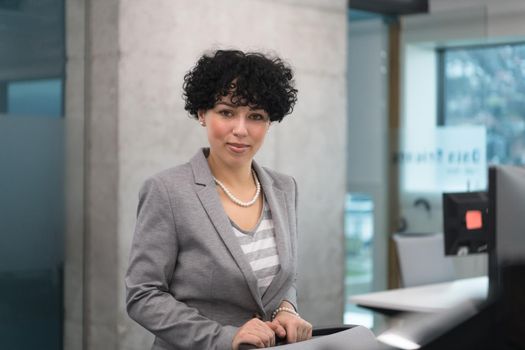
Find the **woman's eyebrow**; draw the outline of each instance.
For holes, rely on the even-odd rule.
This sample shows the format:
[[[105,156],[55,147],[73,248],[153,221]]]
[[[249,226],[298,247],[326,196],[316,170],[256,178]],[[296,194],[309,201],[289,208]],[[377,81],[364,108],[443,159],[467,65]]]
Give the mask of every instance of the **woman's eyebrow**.
[[[216,103],[216,107],[218,105],[224,105],[233,108],[239,107],[240,106],[229,102],[223,101],[219,101]],[[264,108],[256,106],[248,106],[251,111],[261,111],[266,112],[264,109]]]
[[[255,106],[251,107],[253,106],[249,106],[249,109],[252,111],[260,111],[264,112],[268,113],[267,112],[263,107]]]
[[[215,104],[217,105],[221,105],[219,104],[225,105],[229,107],[237,107],[237,106],[231,103],[229,103],[224,101],[220,101]]]

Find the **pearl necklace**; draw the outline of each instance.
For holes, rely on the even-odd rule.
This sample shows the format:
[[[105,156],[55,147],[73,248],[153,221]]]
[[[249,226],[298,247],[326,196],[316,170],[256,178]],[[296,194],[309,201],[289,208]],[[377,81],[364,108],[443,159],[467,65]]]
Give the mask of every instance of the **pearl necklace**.
[[[248,207],[253,205],[257,200],[260,194],[261,190],[261,186],[256,175],[256,174],[252,168],[252,175],[254,179],[256,186],[256,192],[254,196],[250,201],[246,202],[244,202],[237,198],[226,188],[224,184],[214,177],[213,178],[216,184],[219,185],[224,192],[229,198],[231,200],[236,204],[242,207]]]

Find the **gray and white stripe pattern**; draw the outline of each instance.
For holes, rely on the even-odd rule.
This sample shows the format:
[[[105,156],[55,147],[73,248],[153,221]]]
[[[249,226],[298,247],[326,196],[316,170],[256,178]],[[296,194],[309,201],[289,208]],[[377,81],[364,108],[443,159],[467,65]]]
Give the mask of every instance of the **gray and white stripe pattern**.
[[[254,229],[250,231],[241,230],[234,222],[230,220],[232,224],[233,230],[245,255],[248,262],[252,268],[256,277],[261,297],[265,292],[280,269],[280,263],[276,243],[274,226],[270,209],[265,200],[264,202],[263,213]]]

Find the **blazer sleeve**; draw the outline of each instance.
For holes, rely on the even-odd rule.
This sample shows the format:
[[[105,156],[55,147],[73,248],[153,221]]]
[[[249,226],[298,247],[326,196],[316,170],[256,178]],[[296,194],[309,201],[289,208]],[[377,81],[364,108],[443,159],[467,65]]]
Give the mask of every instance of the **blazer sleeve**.
[[[146,181],[140,192],[136,226],[130,256],[129,266],[125,277],[127,311],[130,317],[151,332],[177,349],[231,349],[232,341],[238,327],[224,326],[199,314],[199,311],[175,299],[169,291],[169,287],[177,259],[178,246],[176,229],[172,206],[165,186],[160,179],[153,178]]]
[[[283,299],[291,303],[297,312],[298,309],[297,302],[297,289],[296,285],[297,277],[297,271],[294,271],[294,278],[292,286],[288,290],[285,295]],[[298,188],[296,180],[292,177],[294,188],[295,196],[295,201],[294,205],[295,211],[295,217],[296,223],[295,221],[296,232],[298,232]],[[295,242],[293,249],[297,250],[292,253],[294,259],[297,259],[297,254],[298,234],[291,239]],[[297,266],[297,264],[294,265]]]

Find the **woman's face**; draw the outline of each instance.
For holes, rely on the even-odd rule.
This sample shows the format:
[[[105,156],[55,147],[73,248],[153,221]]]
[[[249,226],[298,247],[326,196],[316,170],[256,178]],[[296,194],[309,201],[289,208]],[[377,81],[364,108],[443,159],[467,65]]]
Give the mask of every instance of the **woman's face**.
[[[237,106],[231,102],[231,96],[223,96],[215,105],[212,109],[199,111],[198,116],[200,121],[205,123],[207,130],[208,138],[210,146],[210,155],[225,165],[235,167],[250,164],[253,158],[263,143],[267,131],[270,125],[270,121],[267,112],[261,109],[253,109],[248,106]]]

